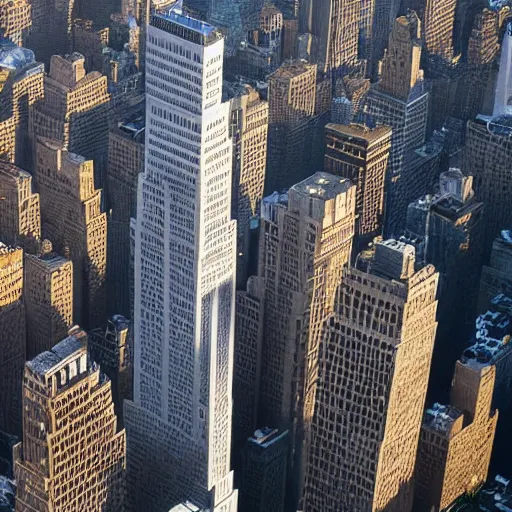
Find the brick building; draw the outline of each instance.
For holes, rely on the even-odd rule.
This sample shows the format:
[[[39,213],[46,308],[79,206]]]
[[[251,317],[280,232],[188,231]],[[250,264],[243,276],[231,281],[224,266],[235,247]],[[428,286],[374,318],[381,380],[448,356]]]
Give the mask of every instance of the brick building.
[[[382,233],[384,210],[385,188],[391,137],[391,129],[386,126],[380,126],[373,130],[357,125],[344,126],[329,123],[326,127],[326,148],[324,170],[328,172],[351,180],[357,187],[356,214],[356,226],[355,230],[357,247],[361,250],[370,241],[376,236]]]
[[[30,169],[31,159],[29,135],[29,119],[32,109],[41,102],[44,95],[44,66],[40,62],[36,62],[34,52],[26,48],[20,48],[10,41],[5,39],[0,39],[0,156],[4,154],[3,159],[7,159],[25,169]]]
[[[304,424],[302,510],[310,512],[363,512],[374,511],[411,512],[413,496],[413,476],[436,327],[436,296],[438,275],[431,265],[414,272],[415,255],[413,247],[393,240],[377,243],[373,254],[363,254],[359,259],[360,268],[345,268],[336,295],[332,312],[324,316],[321,328],[310,336],[306,352],[308,356],[305,385]]]
[[[96,71],[86,73],[83,55],[73,53],[65,58],[57,55],[52,56],[49,72],[44,81],[45,99],[34,108],[31,127],[32,141],[35,146],[38,137],[50,138],[58,141],[66,147],[68,151],[81,155],[90,160],[94,160],[95,172],[95,183],[98,188],[102,188],[108,153],[108,112],[110,96],[107,90],[107,78]]]
[[[0,243],[0,430],[12,434],[18,435],[21,431],[22,424],[21,387],[25,354],[26,337],[25,308],[23,302],[23,250],[10,248]]]
[[[27,321],[27,359],[31,359],[49,349],[59,341],[66,337],[68,330],[73,326],[73,266],[72,262],[55,253],[50,242],[46,239],[42,245],[42,250],[37,254],[25,254],[25,274],[24,293]]]
[[[236,96],[231,100],[231,132],[233,143],[233,188],[232,213],[237,222],[237,282],[243,284],[247,277],[247,268],[249,256],[249,236],[251,219],[259,214],[265,183],[265,179],[267,155],[268,117],[269,104],[261,99],[259,94],[250,87],[245,87],[243,93]]]
[[[270,192],[286,188],[311,174],[309,163],[311,156],[307,151],[308,143],[307,139],[311,132],[311,122],[315,115],[317,70],[316,65],[306,63],[302,61],[293,61],[284,64],[269,77],[269,117],[268,164],[266,176],[266,190]]]
[[[426,410],[420,436],[415,479],[415,512],[438,512],[445,509],[457,498],[478,488],[486,481],[498,416],[497,412],[491,409],[495,378],[495,366],[485,366],[480,368],[457,361],[455,371],[452,385],[450,405],[442,405],[438,403]]]
[[[289,429],[294,421],[296,395],[301,381],[303,353],[302,338],[308,331],[310,306],[313,301],[316,309],[326,307],[333,299],[332,283],[337,281],[344,264],[349,261],[354,233],[356,188],[350,181],[327,173],[318,173],[290,188],[287,194],[274,194],[264,199],[262,209],[258,275],[265,279],[265,304],[259,418],[259,425],[271,425],[281,429]],[[313,298],[313,279],[317,273],[322,286],[322,292]]]
[[[106,214],[101,211],[101,191],[94,187],[94,165],[92,161],[66,150],[60,142],[40,138],[37,144],[37,165],[35,176],[41,199],[41,213],[44,236],[52,241],[57,251],[73,262],[74,321],[92,328],[101,325],[106,317],[106,272],[107,226]]]
[[[126,438],[124,430],[119,430],[112,402],[111,383],[87,354],[87,336],[83,330],[78,329],[50,350],[42,353],[26,363],[23,381],[23,441],[14,447],[15,471],[17,485],[16,512],[29,512],[35,510],[86,510],[92,512],[124,510],[124,479],[126,452]]]
[[[23,245],[27,239],[38,240],[41,236],[40,198],[38,194],[34,192],[32,177],[29,173],[12,164],[0,161],[0,241],[13,246]]]

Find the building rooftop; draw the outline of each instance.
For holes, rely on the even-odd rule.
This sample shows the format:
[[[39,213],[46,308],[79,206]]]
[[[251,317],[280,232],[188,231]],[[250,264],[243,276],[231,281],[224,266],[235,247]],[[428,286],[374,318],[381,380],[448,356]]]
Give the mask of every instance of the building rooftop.
[[[8,177],[14,179],[31,179],[32,175],[26,171],[22,169],[11,163],[7,162],[0,161],[0,174]]]
[[[129,328],[129,324],[128,320],[122,315],[120,314],[116,314],[112,316],[110,320],[118,332]]]
[[[489,133],[503,137],[512,137],[512,115],[505,115],[494,117],[483,115],[477,115],[476,120],[479,124],[483,124],[487,126]]]
[[[316,64],[311,64],[303,60],[295,60],[286,62],[281,66],[273,73],[271,74],[271,78],[276,79],[289,79],[297,77],[310,70],[314,67],[316,68]]]
[[[51,350],[43,352],[27,363],[27,367],[31,369],[33,372],[43,376],[48,373],[57,365],[78,351],[85,347],[86,337],[85,332],[78,330],[54,346]]]
[[[456,419],[460,417],[463,413],[458,409],[450,405],[446,405],[435,403],[432,407],[426,410],[423,423],[424,427],[443,433],[446,433],[450,432],[452,426]]]
[[[326,131],[330,130],[347,136],[351,138],[362,140],[370,142],[374,142],[383,138],[390,136],[392,131],[391,127],[384,125],[379,125],[374,128],[371,128],[362,124],[357,124],[343,125],[332,123],[328,123],[326,126]]]
[[[16,489],[14,483],[1,474],[0,477],[0,510],[5,511],[10,511],[14,512],[15,508],[14,509],[15,503]]]
[[[504,243],[512,246],[512,231],[510,230],[502,230],[500,234],[499,240]]]
[[[473,344],[465,350],[462,355],[461,360],[464,364],[470,364],[483,365],[490,364],[507,348],[512,345],[509,345],[512,333],[512,324],[511,320],[512,306],[512,300],[501,293],[491,301],[492,309],[477,317],[475,324],[475,332],[472,339]]]
[[[332,174],[323,172],[318,172],[301,182],[291,187],[289,192],[294,192],[301,195],[305,195],[316,198],[326,200],[332,199],[345,192],[353,185],[349,179],[341,178]]]
[[[11,71],[14,70],[20,70],[27,66],[27,65],[36,63],[35,55],[32,50],[18,46],[8,39],[0,38],[0,68],[5,68]]]
[[[415,247],[399,240],[393,239],[379,241],[375,246],[375,252],[373,258],[373,262],[370,268],[372,273],[378,276],[382,276],[388,279],[397,280],[404,280],[410,277],[414,272],[415,256]]]
[[[279,429],[273,429],[268,427],[264,427],[255,431],[253,436],[248,439],[248,441],[250,444],[258,446],[263,449],[267,448],[276,443],[280,440],[284,438],[288,435],[288,430],[279,433]]]
[[[200,508],[192,503],[188,501],[185,502],[176,506],[172,508],[169,512],[209,512],[209,509],[206,509]]]
[[[184,13],[182,9],[175,4],[166,12],[153,13],[151,17],[151,25],[156,27],[169,33],[174,34],[182,38],[198,44],[202,44],[206,45],[215,42],[223,37],[221,32],[215,27],[203,21],[194,18]]]

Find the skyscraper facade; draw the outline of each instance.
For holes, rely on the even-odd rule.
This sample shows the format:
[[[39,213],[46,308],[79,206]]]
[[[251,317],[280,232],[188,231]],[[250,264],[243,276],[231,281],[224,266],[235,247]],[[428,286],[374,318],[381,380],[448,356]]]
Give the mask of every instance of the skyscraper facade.
[[[445,509],[458,497],[479,488],[486,481],[498,417],[498,413],[491,409],[496,369],[492,365],[476,368],[469,364],[463,364],[457,361],[452,385],[450,405],[435,404],[426,411],[422,427],[418,452],[415,488],[415,512],[438,512]]]
[[[491,300],[500,293],[504,293],[507,296],[512,297],[512,233],[508,230],[502,230],[499,236],[495,239],[493,243],[489,265],[484,265],[482,271],[478,303],[478,312],[482,313],[486,311]]]
[[[22,245],[25,240],[30,239],[37,240],[41,238],[40,195],[34,192],[32,177],[29,173],[12,164],[5,162],[0,162],[0,217],[0,241],[13,246]]]
[[[417,198],[409,196],[409,189],[414,181],[409,160],[413,158],[414,150],[424,145],[426,135],[428,114],[428,97],[423,80],[423,73],[420,68],[421,46],[421,24],[416,14],[412,12],[397,19],[389,39],[389,44],[382,62],[381,81],[373,87],[366,99],[365,111],[370,124],[385,124],[392,128],[391,148],[389,160],[388,189],[386,205],[385,234],[400,235],[404,227],[405,215],[409,202]]]
[[[30,512],[34,510],[87,510],[93,512],[118,512],[124,508],[126,449],[126,435],[124,430],[118,430],[112,402],[110,382],[87,354],[87,336],[83,330],[78,329],[48,351],[42,353],[26,363],[23,384],[23,441],[14,447],[15,471],[17,483],[16,512]]]
[[[2,36],[10,40],[18,46],[23,46],[32,24],[31,11],[31,3],[27,0],[14,0],[16,1],[3,0],[0,4],[0,32],[3,32]]]
[[[316,98],[317,66],[299,60],[285,63],[269,77],[269,117],[268,162],[266,177],[266,190],[271,192],[289,187],[312,173],[309,164],[311,155],[306,151],[308,136],[310,132],[311,121],[315,114]]]
[[[44,240],[38,255],[25,254],[25,280],[24,287],[27,323],[27,358],[30,359],[47,350],[66,337],[68,330],[73,326],[73,265],[71,261],[53,252],[51,242]]]
[[[12,248],[0,243],[0,430],[12,434],[20,435],[22,422],[21,389],[23,370],[26,352],[26,335],[25,308],[23,302],[23,250]]]
[[[493,240],[503,229],[508,229],[512,224],[512,212],[509,206],[509,189],[512,185],[512,176],[509,171],[512,154],[512,115],[505,115],[495,118],[488,118],[480,117],[468,123],[466,134],[466,148],[464,154],[462,170],[464,174],[474,176],[474,188],[479,199],[486,205],[485,228],[487,248],[490,247]]]
[[[98,188],[103,187],[103,178],[108,156],[108,109],[110,96],[107,90],[107,78],[96,71],[86,73],[84,56],[74,53],[65,57],[54,55],[51,60],[49,72],[44,81],[44,101],[40,102],[33,110],[31,121],[32,142],[35,146],[38,137],[50,138],[58,141],[65,146],[67,150],[94,161],[95,171],[95,183]]]
[[[135,216],[138,176],[144,169],[144,141],[145,133],[144,112],[141,105],[137,105],[128,114],[120,116],[115,124],[110,128],[109,137],[108,162],[106,177],[106,187],[108,207],[108,235],[107,270],[109,301],[109,314],[121,313],[129,316],[130,252],[130,219]]]
[[[259,214],[261,201],[263,197],[267,156],[268,122],[268,115],[269,105],[267,101],[263,101],[255,90],[249,87],[241,94],[231,100],[231,131],[234,151],[233,156],[233,187],[232,210],[233,218],[237,220],[237,282],[244,282],[247,276],[247,268],[249,256],[249,236],[251,219]]]
[[[328,281],[337,281],[332,275],[340,274],[343,265],[349,261],[354,233],[356,197],[356,188],[349,180],[327,173],[316,173],[309,178],[293,186],[284,194],[275,193],[263,199],[258,274],[265,279],[265,312],[260,393],[260,408],[259,423],[282,429],[290,429],[293,423],[296,397],[301,380],[301,368],[303,357],[301,339],[308,329],[313,279],[318,266],[325,270],[325,285],[318,297],[319,307],[333,299]]]
[[[23,168],[28,169],[31,164],[31,154],[29,148],[29,116],[32,110],[42,99],[44,95],[44,65],[35,60],[34,52],[26,48],[18,47],[10,41],[5,39],[0,39],[0,122],[6,124],[6,128],[11,124],[14,134],[10,134],[8,129],[3,135],[0,131],[0,154],[6,152],[11,155],[10,160]],[[9,140],[14,135],[14,143],[8,152]],[[6,146],[7,151],[1,147]]]
[[[299,16],[300,22],[299,29],[301,33],[308,33],[316,38],[318,47],[316,52],[319,65],[319,70],[323,72],[339,70],[343,72],[350,72],[356,70],[359,64],[359,45],[362,34],[369,39],[373,25],[373,17],[374,1],[364,2],[351,0],[345,2],[338,0],[306,0],[301,2]]]
[[[305,436],[304,457],[303,510],[310,512],[374,512],[383,510],[401,512],[412,510],[413,488],[413,475],[436,327],[436,294],[438,277],[432,265],[414,272],[414,247],[393,240],[378,243],[368,271],[346,267],[335,297],[333,312],[324,318],[323,325],[310,339],[307,354],[315,360],[308,361],[304,415]],[[360,263],[368,263],[368,259],[360,258]]]
[[[437,56],[448,62],[453,58],[454,54],[453,42],[456,7],[457,2],[454,0],[443,0],[442,3],[434,0],[426,0],[423,15],[423,36],[425,43],[425,49],[428,54]]]
[[[73,313],[74,321],[89,328],[93,328],[102,324],[106,317],[106,271],[107,225],[106,215],[101,208],[101,190],[94,187],[94,163],[81,156],[67,151],[60,142],[41,138],[36,145],[37,163],[35,178],[41,198],[41,213],[44,236],[53,242],[57,251],[73,262]]]
[[[386,126],[380,126],[373,130],[357,125],[345,125],[327,124],[326,129],[326,148],[324,169],[328,172],[352,180],[357,186],[356,219],[356,239],[357,247],[362,249],[364,245],[382,232],[384,212],[385,189],[392,129]]]
[[[203,507],[236,507],[237,493],[232,491],[233,477],[230,466],[235,297],[236,225],[231,219],[232,161],[232,143],[229,137],[229,103],[222,103],[223,37],[214,27],[183,14],[179,8],[164,14],[153,14],[148,29],[146,65],[146,149],[145,172],[139,179],[135,241],[134,400],[125,405],[125,421],[129,435],[129,465],[137,510],[168,511],[170,507],[188,499]]]

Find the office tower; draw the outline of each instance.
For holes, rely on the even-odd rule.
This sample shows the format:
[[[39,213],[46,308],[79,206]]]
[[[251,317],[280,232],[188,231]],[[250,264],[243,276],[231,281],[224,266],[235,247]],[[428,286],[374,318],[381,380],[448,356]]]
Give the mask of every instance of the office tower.
[[[125,17],[128,22],[129,27],[130,47],[138,55],[137,64],[140,70],[144,70],[145,66],[146,49],[146,28],[150,12],[151,2],[147,0],[122,0],[121,5],[121,14]]]
[[[267,154],[268,120],[269,104],[261,99],[259,93],[247,85],[242,93],[231,99],[231,136],[233,143],[233,173],[232,216],[237,222],[237,282],[243,284],[247,278],[247,268],[249,261],[249,236],[251,219],[259,214],[264,189]]]
[[[512,410],[510,406],[509,395],[512,384],[512,346],[509,342],[512,334],[512,317],[511,312],[512,298],[500,294],[492,299],[487,310],[476,318],[474,331],[470,339],[468,348],[464,350],[460,359],[460,362],[477,370],[489,366],[495,366],[496,372],[492,403],[492,408],[499,410],[499,420],[496,430],[490,469],[491,473],[503,473],[508,468],[512,450],[509,440],[509,433],[512,426]]]
[[[48,0],[30,0],[31,8],[32,24],[27,39],[27,46],[35,51],[38,60],[48,66],[52,55],[65,54],[69,51],[69,46],[71,42],[72,22],[74,17],[75,0],[61,0],[57,2],[48,2]]]
[[[31,3],[27,0],[3,0],[0,4],[0,32],[3,38],[9,39],[18,46],[23,47],[32,23],[31,14]]]
[[[41,236],[40,201],[39,195],[33,191],[32,175],[10,163],[0,161],[0,241],[13,246],[23,245],[27,240],[39,240]]]
[[[153,14],[148,28],[146,71],[146,128],[145,173],[139,176],[135,240],[134,373],[134,401],[125,403],[125,422],[128,433],[129,473],[137,510],[167,511],[174,505],[189,499],[202,507],[236,507],[237,497],[230,468],[235,301],[236,223],[231,220],[232,162],[232,142],[229,138],[229,103],[222,103],[223,37],[214,27],[183,14],[178,7],[166,14]]]
[[[349,180],[326,173],[317,173],[294,186],[283,194],[276,193],[265,198],[262,204],[261,232],[257,274],[265,279],[265,308],[260,393],[259,424],[272,426],[281,429],[289,429],[292,425],[295,412],[295,401],[300,383],[300,367],[302,356],[301,336],[307,333],[313,279],[318,269],[324,270],[325,289],[317,298],[320,302],[316,308],[326,307],[333,299],[330,283],[336,282],[344,264],[350,260],[355,219],[356,187]]]
[[[512,102],[510,98],[512,97],[512,73],[511,69],[512,63],[512,22],[508,22],[502,42],[500,59],[499,72],[497,78],[496,89],[493,112],[493,116],[508,115],[512,115]]]
[[[271,191],[284,189],[305,178],[312,172],[309,163],[310,155],[306,152],[308,136],[310,132],[311,120],[315,114],[316,96],[316,65],[308,64],[302,61],[286,62],[269,77],[269,121],[268,162],[266,182],[266,190]]]
[[[48,351],[42,353],[26,363],[23,381],[23,440],[14,447],[15,473],[17,485],[16,512],[28,512],[34,510],[85,510],[93,512],[124,510],[126,435],[124,429],[119,431],[112,401],[110,382],[87,354],[87,334],[77,327],[71,334]]]
[[[247,36],[244,41],[237,49],[235,57],[229,60],[225,67],[230,79],[238,81],[240,76],[248,79],[266,81],[268,75],[276,70],[282,62],[283,30],[283,15],[273,4],[267,4],[255,15],[251,16]]]
[[[406,232],[410,239],[415,239],[422,244],[421,256],[424,262],[434,265],[440,276],[437,338],[432,364],[432,378],[429,390],[432,395],[438,398],[444,396],[449,388],[453,371],[453,367],[466,343],[473,321],[477,301],[479,276],[482,262],[484,231],[484,204],[478,200],[472,188],[472,177],[463,176],[459,169],[452,168],[440,175],[437,194],[424,196],[409,205],[406,226]]]
[[[453,40],[456,8],[457,0],[442,0],[442,2],[431,0],[425,0],[424,5],[424,10],[422,18],[423,26],[423,37],[427,54],[437,56],[446,61],[451,61],[454,56],[454,47]]]
[[[120,425],[123,426],[123,401],[133,399],[133,391],[132,349],[130,343],[129,323],[123,315],[113,315],[108,321],[105,329],[97,328],[90,332],[88,346],[91,357],[101,368],[110,380],[112,388],[112,399],[114,403],[114,409]]]
[[[298,19],[284,19],[283,22],[282,49],[282,59],[284,60],[293,59],[297,58],[297,49],[298,27]]]
[[[372,130],[360,125],[352,124],[348,126],[328,124],[325,131],[326,145],[324,168],[326,172],[349,179],[357,185],[356,200],[356,224],[355,231],[357,247],[361,250],[376,236],[382,233],[386,177],[392,132],[391,128],[384,126],[380,126]]]
[[[44,93],[43,85],[44,69],[43,65],[35,61],[34,53],[28,49],[19,47],[8,40],[0,39],[0,123],[5,127],[0,129],[0,153],[7,153],[7,159],[26,169],[31,164],[30,153],[27,149],[29,132],[29,111],[42,100]]]
[[[344,2],[337,0],[306,0],[300,3],[299,24],[299,33],[307,33],[312,35],[318,42],[315,62],[319,63],[319,71],[326,72],[330,70],[347,74],[359,70],[360,66],[359,52],[360,36],[364,45],[364,36],[370,35],[366,32],[372,29],[374,1],[365,1],[363,7],[360,1],[351,0]]]
[[[242,472],[242,487],[240,493],[240,508],[245,512],[284,512],[287,455],[289,446],[289,432],[268,428],[257,429],[252,436],[247,439]]]
[[[413,247],[391,239],[377,244],[368,271],[345,267],[335,298],[333,312],[324,318],[322,328],[309,338],[304,416],[305,435],[302,510],[310,512],[412,511],[413,475],[436,327],[436,295],[438,275],[431,265],[414,272],[415,251]],[[360,258],[360,263],[368,262],[367,258]]]
[[[477,197],[486,205],[485,225],[486,239],[486,246],[490,249],[492,242],[502,229],[506,229],[512,225],[512,212],[509,206],[510,197],[508,191],[512,184],[512,175],[509,171],[512,157],[512,116],[503,116],[496,118],[479,118],[467,124],[466,139],[462,170],[464,174],[474,176],[474,186]]]
[[[495,368],[491,366],[477,368],[459,361],[456,364],[449,405],[436,404],[426,410],[420,436],[415,479],[415,512],[438,512],[447,508],[456,499],[465,493],[475,491],[486,481],[493,444],[498,415],[491,407],[495,378]]]
[[[262,277],[250,276],[247,282],[245,290],[237,290],[236,295],[236,320],[234,360],[233,413],[233,465],[236,472],[241,466],[241,456],[247,440],[256,429],[259,400],[259,394],[264,324],[265,281]]]
[[[109,27],[96,27],[91,20],[87,19],[73,19],[71,46],[74,52],[78,53],[84,56],[85,61],[84,66],[89,72],[93,71],[104,72],[104,61],[103,50],[108,47],[110,32]]]
[[[499,30],[499,16],[495,11],[486,8],[475,15],[473,25],[467,46],[467,58],[466,71],[458,85],[454,110],[459,118],[465,121],[472,120],[479,114],[485,112],[490,114],[493,107],[490,103],[490,97],[494,101],[495,60],[500,51]]]
[[[27,331],[27,359],[31,359],[49,349],[66,336],[73,323],[73,263],[54,252],[51,242],[45,240],[38,255],[25,254],[25,268],[24,295],[26,311]]]
[[[52,56],[49,74],[45,76],[44,85],[45,94],[44,100],[35,107],[31,128],[34,146],[38,137],[58,140],[70,152],[78,154],[90,160],[94,160],[95,172],[95,184],[99,189],[102,185],[108,150],[108,112],[110,95],[107,90],[107,78],[96,71],[86,73],[84,65],[84,56],[74,53],[65,58],[57,55]]]
[[[66,150],[61,143],[47,139],[39,139],[36,150],[37,162],[35,177],[40,194],[43,235],[55,244],[55,250],[73,262],[73,315],[74,321],[92,328],[102,324],[106,313],[106,269],[107,225],[106,214],[101,212],[101,190],[94,188],[94,166],[92,161]]]
[[[397,19],[389,39],[389,44],[381,64],[382,68],[381,80],[366,97],[365,111],[368,122],[387,125],[392,128],[391,147],[389,160],[388,185],[386,208],[385,233],[400,234],[404,228],[405,214],[408,204],[413,198],[408,197],[408,189],[413,185],[415,177],[411,170],[409,162],[414,150],[424,145],[427,125],[428,95],[424,88],[423,73],[420,67],[421,46],[420,35],[420,22],[417,15],[413,12]]]
[[[489,303],[496,295],[502,293],[512,298],[512,233],[507,230],[503,230],[500,235],[494,240],[489,265],[484,265],[482,270],[478,303],[478,312],[482,313],[486,311]]]
[[[144,104],[139,102],[128,113],[120,115],[117,121],[110,129],[109,136],[108,162],[106,180],[106,188],[109,211],[108,222],[108,239],[107,262],[108,293],[109,299],[108,309],[111,314],[120,313],[130,316],[129,283],[131,278],[130,267],[130,218],[135,216],[138,174],[143,171],[144,161],[144,135],[145,131]]]
[[[22,301],[23,291],[23,249],[14,249],[0,243],[0,377],[0,430],[12,434],[18,435],[21,431],[21,384],[26,351],[26,337],[25,308]]]
[[[384,56],[385,50],[388,46],[389,37],[391,33],[400,10],[401,4],[401,0],[375,0],[373,21],[372,34],[372,55],[371,64],[369,69],[369,73],[373,78],[377,78],[379,74],[378,67],[379,62]]]

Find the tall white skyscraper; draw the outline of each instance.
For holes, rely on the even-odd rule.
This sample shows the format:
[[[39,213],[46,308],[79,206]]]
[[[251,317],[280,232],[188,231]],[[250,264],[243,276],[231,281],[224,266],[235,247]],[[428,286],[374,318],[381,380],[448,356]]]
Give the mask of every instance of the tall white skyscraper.
[[[224,41],[219,31],[174,9],[167,14],[152,14],[147,31],[146,71],[146,143],[145,172],[139,177],[135,242],[134,371],[134,400],[125,405],[126,423],[129,439],[129,469],[137,510],[166,512],[174,505],[186,500],[213,511],[235,512],[237,495],[233,489],[230,465],[235,291],[236,223],[231,220],[231,175],[232,143],[228,136],[229,103],[222,103],[222,76]]]
[[[508,115],[512,115],[512,22],[508,22],[502,43],[499,72],[497,80],[493,113],[493,116]]]

